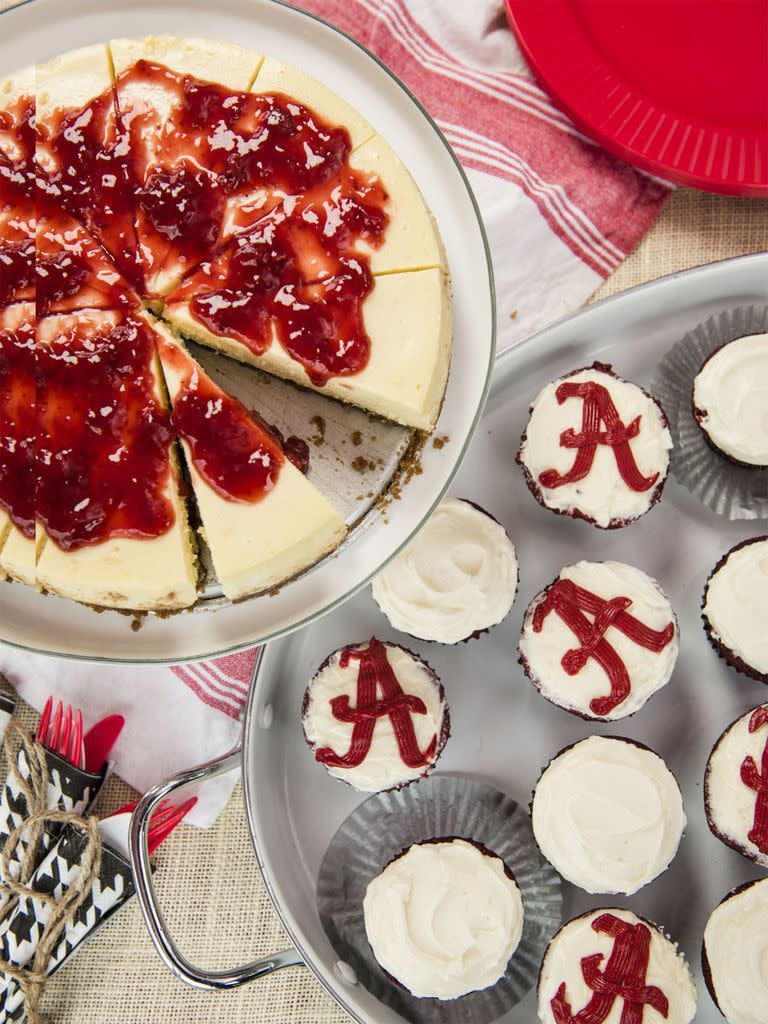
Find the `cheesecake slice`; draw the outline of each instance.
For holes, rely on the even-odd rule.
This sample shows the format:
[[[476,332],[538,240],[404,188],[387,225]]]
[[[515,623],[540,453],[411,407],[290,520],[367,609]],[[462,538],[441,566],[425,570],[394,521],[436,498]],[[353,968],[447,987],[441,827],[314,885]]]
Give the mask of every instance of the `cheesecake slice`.
[[[70,313],[80,309],[137,309],[140,304],[139,296],[119,271],[104,248],[84,226],[44,196],[38,198],[35,239],[37,315],[41,317],[53,313]]]
[[[287,459],[275,437],[237,401],[219,388],[164,326],[156,322],[158,350],[173,409],[173,422],[182,446],[202,525],[200,531],[208,546],[216,574],[226,597],[235,600],[271,589],[301,573],[337,548],[347,533],[343,519],[321,492]]]
[[[197,598],[197,573],[194,541],[181,493],[175,443],[168,416],[154,338],[144,321],[132,314],[96,310],[43,318],[38,327],[39,416],[37,509],[47,538],[37,561],[37,583],[47,591],[91,605],[120,609],[168,611],[189,607]]]
[[[38,167],[38,186],[42,193],[82,223],[107,250],[119,271],[135,286],[141,287],[141,265],[134,223],[135,192],[129,165],[130,139],[118,113],[113,86],[111,63],[106,44],[97,44],[63,54],[47,64],[37,66],[36,158]]]
[[[448,277],[438,268],[383,275],[372,279],[370,290],[360,305],[360,318],[351,325],[345,318],[333,319],[333,279],[327,280],[316,299],[316,321],[328,329],[319,366],[313,340],[323,336],[308,325],[307,361],[297,358],[285,347],[284,338],[292,333],[290,322],[281,330],[268,318],[259,319],[258,311],[241,319],[238,313],[248,309],[249,291],[230,288],[227,260],[222,258],[203,267],[170,296],[162,316],[181,334],[260,369],[404,425],[423,430],[433,429],[441,408],[449,371],[452,331]],[[325,375],[328,365],[342,367],[352,339],[356,350],[362,350],[361,366],[352,372]],[[287,288],[283,293],[286,303],[299,307],[306,305],[305,299]]]
[[[35,214],[34,67],[29,67],[0,82],[0,306],[25,301],[34,301],[34,275],[35,257],[34,246]]]
[[[3,515],[0,525],[0,538],[3,542],[0,552],[0,568],[3,574],[21,582],[35,584],[35,455],[36,425],[35,306],[30,302],[19,302],[0,308],[0,505]]]
[[[159,297],[171,290],[184,275],[212,251],[218,243],[227,197],[231,189],[230,161],[239,144],[257,135],[259,129],[247,107],[247,94],[261,62],[261,55],[238,45],[206,40],[164,36],[141,39],[117,39],[109,43],[116,77],[115,88],[121,119],[129,138],[129,161],[135,196],[135,221],[147,294]]]

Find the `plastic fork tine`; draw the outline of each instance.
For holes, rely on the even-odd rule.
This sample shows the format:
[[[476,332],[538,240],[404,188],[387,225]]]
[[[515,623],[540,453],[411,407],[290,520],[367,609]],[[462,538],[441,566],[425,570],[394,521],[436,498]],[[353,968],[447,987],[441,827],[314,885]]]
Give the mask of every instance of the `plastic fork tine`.
[[[68,703],[66,712],[64,716],[61,733],[61,737],[58,746],[57,751],[61,757],[66,758],[68,750],[73,718],[72,713],[72,707]]]
[[[150,826],[148,834],[148,850],[151,855],[183,819],[191,808],[197,803],[197,797],[191,797],[176,808],[156,825],[154,819]]]
[[[59,700],[57,706],[48,738],[42,742],[47,749],[55,751],[58,747],[63,711],[63,705],[61,700]]]
[[[133,800],[112,813],[109,817],[113,817],[125,813],[132,813],[136,806],[137,806],[138,800]],[[167,800],[162,800],[155,812],[155,816],[172,808],[173,805]]]
[[[68,758],[69,762],[79,768],[83,768],[83,746],[82,742],[83,734],[83,722],[81,710],[77,709]]]
[[[44,744],[48,730],[52,711],[53,699],[52,695],[47,698],[39,723],[37,731],[36,738],[39,743]]]

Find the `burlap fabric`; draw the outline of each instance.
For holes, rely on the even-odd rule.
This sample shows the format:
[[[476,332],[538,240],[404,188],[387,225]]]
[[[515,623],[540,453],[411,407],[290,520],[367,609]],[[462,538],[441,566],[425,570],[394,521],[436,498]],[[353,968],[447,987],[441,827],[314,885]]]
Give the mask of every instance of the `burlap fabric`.
[[[40,1007],[55,1024],[280,1024],[342,1024],[348,1020],[304,969],[291,969],[232,993],[202,993],[186,988],[165,971],[149,941],[134,899],[50,981]],[[285,948],[287,941],[261,884],[250,847],[239,788],[215,828],[203,832],[183,825],[158,853],[157,883],[169,922],[183,950],[201,964],[223,967]],[[673,195],[656,224],[640,246],[594,297],[602,298],[651,279],[700,264],[768,248],[768,201],[738,201],[681,190]],[[110,779],[98,811],[103,814],[122,805],[132,794],[119,780]],[[22,721],[31,726],[37,721],[28,708],[21,708]]]

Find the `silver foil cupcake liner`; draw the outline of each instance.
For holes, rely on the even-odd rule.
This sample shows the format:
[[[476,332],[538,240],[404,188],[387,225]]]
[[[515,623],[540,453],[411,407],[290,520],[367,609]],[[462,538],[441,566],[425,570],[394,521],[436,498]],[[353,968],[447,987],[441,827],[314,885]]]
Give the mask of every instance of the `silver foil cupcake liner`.
[[[546,947],[562,921],[561,879],[541,854],[535,842],[527,810],[505,794],[489,786],[463,776],[436,774],[405,789],[378,794],[362,803],[339,828],[326,853],[320,869],[317,890],[319,919],[338,956],[352,967],[360,984],[412,1024],[486,1024],[501,1017],[520,1001],[535,984]],[[438,837],[459,837],[478,842],[503,859],[521,890],[525,912],[522,938],[502,978],[493,986],[450,1001],[414,997],[384,973],[374,957],[366,936],[362,904],[368,884],[395,857],[413,844]]]
[[[651,389],[661,402],[668,417],[674,442],[670,465],[673,476],[709,509],[731,520],[752,520],[768,518],[768,469],[752,468],[736,465],[710,446],[703,431],[693,416],[692,399],[694,380],[707,358],[724,344],[746,335],[768,333],[768,306],[752,305],[726,310],[694,328],[675,344],[658,366]]]

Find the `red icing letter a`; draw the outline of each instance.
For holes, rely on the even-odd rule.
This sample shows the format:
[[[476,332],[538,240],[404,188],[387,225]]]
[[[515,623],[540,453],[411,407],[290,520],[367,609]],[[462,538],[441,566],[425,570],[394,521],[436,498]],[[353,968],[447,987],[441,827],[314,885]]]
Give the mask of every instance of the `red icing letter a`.
[[[611,1012],[616,999],[624,1000],[619,1024],[642,1024],[645,1006],[650,1005],[665,1019],[669,1014],[669,999],[659,987],[646,985],[646,976],[649,964],[651,935],[650,929],[643,923],[631,924],[609,913],[604,913],[592,922],[592,930],[612,936],[614,940],[613,949],[604,970],[600,970],[603,954],[597,953],[581,958],[582,977],[593,994],[590,1001],[574,1015],[567,999],[565,981],[560,985],[550,1004],[557,1024],[602,1024]]]
[[[639,434],[641,416],[637,416],[628,426],[624,425],[607,388],[593,381],[581,382],[566,382],[559,385],[556,391],[558,405],[573,397],[583,399],[582,427],[578,434],[571,427],[560,435],[560,446],[577,449],[575,459],[570,471],[562,475],[554,469],[546,470],[539,475],[539,481],[545,488],[555,488],[584,479],[590,472],[598,445],[606,445],[612,448],[619,472],[628,487],[637,492],[642,492],[651,488],[658,478],[658,472],[647,478],[641,474],[628,441]],[[605,425],[606,430],[600,430],[601,423]]]
[[[330,748],[322,748],[316,751],[316,760],[329,767],[352,768],[362,764],[369,752],[377,719],[383,716],[390,717],[402,760],[410,769],[426,766],[430,763],[437,745],[437,734],[424,753],[419,749],[411,714],[426,714],[427,708],[420,698],[404,693],[388,660],[386,647],[373,637],[365,650],[346,649],[341,653],[340,664],[343,668],[352,660],[359,661],[356,707],[352,709],[348,696],[334,697],[331,701],[332,714],[340,721],[354,723],[350,748],[346,755],[339,755]],[[377,699],[377,687],[382,689],[383,699]]]
[[[759,772],[753,757],[747,756],[741,766],[741,778],[745,785],[757,792],[753,827],[748,834],[749,840],[756,845],[761,853],[768,854],[768,737],[767,737],[761,760],[761,768]],[[752,714],[749,724],[749,733],[755,733],[763,726],[768,724],[768,707],[759,707]]]

